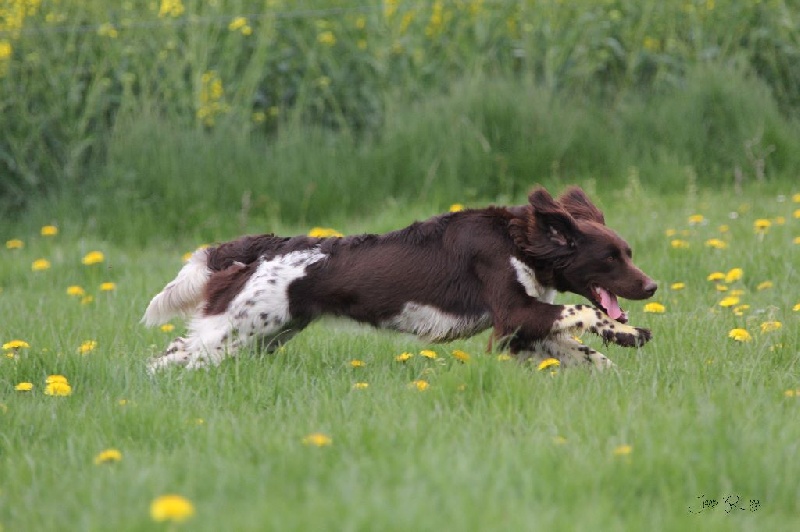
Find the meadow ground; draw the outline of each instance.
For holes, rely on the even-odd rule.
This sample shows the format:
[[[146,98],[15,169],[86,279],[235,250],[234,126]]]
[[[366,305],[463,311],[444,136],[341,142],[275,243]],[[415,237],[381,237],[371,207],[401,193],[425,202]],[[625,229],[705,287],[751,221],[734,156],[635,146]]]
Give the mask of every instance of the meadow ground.
[[[179,270],[182,254],[203,242],[125,247],[83,235],[66,222],[54,229],[7,236],[0,263],[0,339],[4,345],[0,363],[0,529],[5,530],[161,530],[172,525],[154,522],[149,505],[164,494],[180,494],[194,511],[184,527],[194,530],[795,530],[800,490],[800,423],[799,319],[800,191],[796,184],[746,187],[742,194],[704,190],[655,194],[633,185],[597,196],[608,220],[633,246],[637,263],[661,284],[652,302],[626,302],[632,323],[653,329],[654,341],[638,351],[611,346],[601,348],[617,365],[602,374],[580,369],[543,370],[484,352],[487,336],[432,347],[409,337],[335,321],[319,321],[273,356],[244,356],[207,371],[170,371],[150,377],[143,363],[179,331],[147,330],[137,323],[148,301]],[[411,208],[396,206],[371,219],[343,221],[337,228],[346,233],[389,230],[435,212],[421,203]],[[69,385],[45,382],[50,375],[63,375]],[[455,349],[470,355],[465,363],[453,356]],[[404,363],[395,359],[402,352],[415,355]],[[270,227],[287,232],[310,228]],[[432,349],[435,360],[419,354]]]

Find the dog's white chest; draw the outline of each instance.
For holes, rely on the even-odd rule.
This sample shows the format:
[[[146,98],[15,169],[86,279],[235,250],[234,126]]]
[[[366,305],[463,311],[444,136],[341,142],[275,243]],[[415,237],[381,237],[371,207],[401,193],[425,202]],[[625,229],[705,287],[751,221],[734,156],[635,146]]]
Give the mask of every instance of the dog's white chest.
[[[511,257],[510,262],[515,271],[518,282],[524,287],[525,291],[530,297],[549,304],[553,304],[555,300],[556,290],[552,288],[544,287],[537,279],[534,270],[515,257]]]

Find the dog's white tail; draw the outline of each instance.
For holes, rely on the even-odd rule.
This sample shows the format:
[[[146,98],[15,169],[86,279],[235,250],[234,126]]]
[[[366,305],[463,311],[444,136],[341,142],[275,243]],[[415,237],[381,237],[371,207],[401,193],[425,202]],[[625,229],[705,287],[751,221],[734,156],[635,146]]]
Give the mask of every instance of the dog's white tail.
[[[177,315],[187,315],[195,311],[202,300],[204,288],[212,272],[207,265],[207,249],[197,249],[179,272],[175,279],[168,283],[163,290],[152,299],[141,321],[148,326],[161,325]]]

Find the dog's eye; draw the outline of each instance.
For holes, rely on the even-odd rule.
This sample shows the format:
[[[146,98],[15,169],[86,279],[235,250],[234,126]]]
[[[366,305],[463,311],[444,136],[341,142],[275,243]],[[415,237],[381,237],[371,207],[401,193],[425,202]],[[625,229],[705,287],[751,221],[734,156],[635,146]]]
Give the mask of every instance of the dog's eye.
[[[606,259],[607,262],[612,262],[616,261],[616,256],[614,255],[609,255]]]

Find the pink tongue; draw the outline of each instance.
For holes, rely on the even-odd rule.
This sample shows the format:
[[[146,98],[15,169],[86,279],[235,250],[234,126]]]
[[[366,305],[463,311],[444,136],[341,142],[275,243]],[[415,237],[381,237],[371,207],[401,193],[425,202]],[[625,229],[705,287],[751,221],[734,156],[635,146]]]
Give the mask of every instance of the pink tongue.
[[[609,316],[613,319],[617,320],[623,314],[618,304],[616,296],[610,293],[601,287],[597,287],[597,291],[599,292],[601,305]]]

